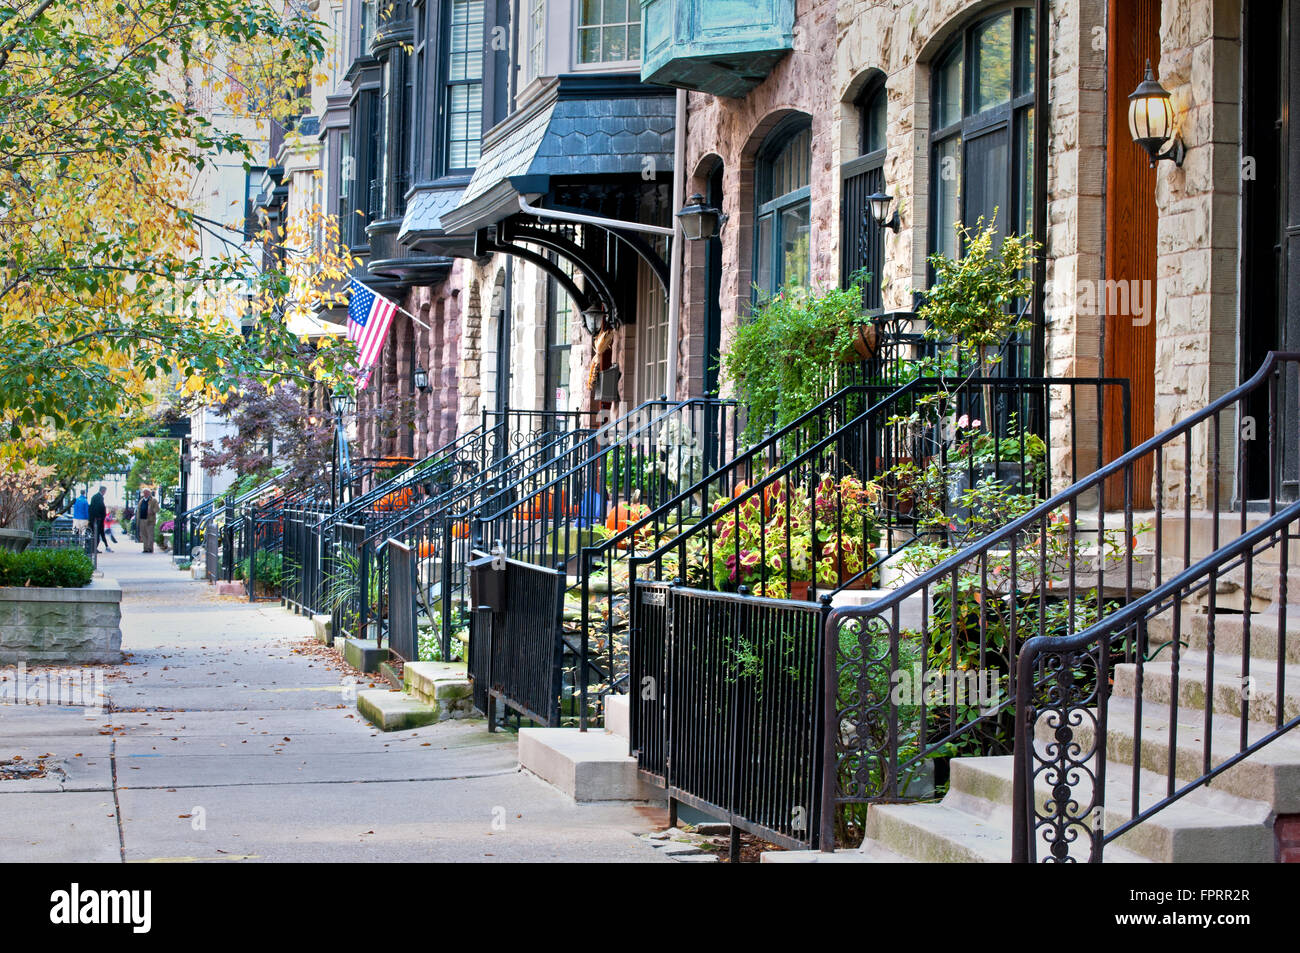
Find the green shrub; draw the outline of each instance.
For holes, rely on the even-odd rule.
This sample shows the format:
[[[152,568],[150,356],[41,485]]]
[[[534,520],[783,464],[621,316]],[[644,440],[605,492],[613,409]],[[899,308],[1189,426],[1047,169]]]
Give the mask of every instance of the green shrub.
[[[94,570],[93,561],[84,551],[68,549],[54,550],[30,549],[19,553],[0,551],[0,586],[74,588],[83,587],[91,581]]]
[[[256,554],[255,566],[256,582],[268,588],[280,588],[285,574],[283,555],[280,551],[259,550]],[[249,560],[247,556],[236,564],[234,571],[234,578],[241,581],[248,581]]]

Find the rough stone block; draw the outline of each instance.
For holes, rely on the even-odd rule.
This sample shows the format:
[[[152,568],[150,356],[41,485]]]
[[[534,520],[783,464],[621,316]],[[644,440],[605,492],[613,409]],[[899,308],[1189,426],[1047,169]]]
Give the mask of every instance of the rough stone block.
[[[121,589],[114,579],[99,579],[80,589],[0,587],[0,664],[14,664],[19,662],[116,664],[121,661],[120,603]]]

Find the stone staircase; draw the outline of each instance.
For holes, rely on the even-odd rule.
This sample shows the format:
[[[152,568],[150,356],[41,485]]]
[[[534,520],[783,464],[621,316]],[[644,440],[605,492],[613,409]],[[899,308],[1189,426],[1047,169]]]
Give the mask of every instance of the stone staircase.
[[[1274,862],[1285,847],[1282,831],[1300,811],[1300,730],[1283,735],[1204,786],[1195,789],[1106,845],[1105,862]],[[1012,757],[964,757],[951,762],[950,790],[940,803],[873,804],[867,813],[866,839],[860,849],[824,854],[810,852],[764,854],[764,862],[1009,862],[1012,854]],[[1166,797],[1171,745],[1178,786],[1202,775],[1205,752],[1208,616],[1196,605],[1184,604],[1175,722],[1178,727],[1171,740],[1172,663],[1168,646],[1143,668],[1138,808],[1148,808]],[[1300,714],[1300,606],[1288,611],[1282,691],[1277,679],[1279,621],[1275,606],[1250,616],[1247,742],[1252,743],[1271,732],[1279,703],[1287,720]],[[1118,665],[1107,713],[1108,759],[1104,803],[1104,829],[1114,830],[1132,817],[1136,704],[1136,665]],[[1215,615],[1215,642],[1211,764],[1220,765],[1239,751],[1245,616],[1222,610]],[[1172,638],[1172,621],[1166,611],[1148,626],[1152,648]],[[1088,844],[1075,841],[1070,856],[1087,860]],[[1050,797],[1047,783],[1039,783],[1035,792],[1040,806]],[[1085,749],[1093,743],[1089,731],[1079,730],[1075,737]],[[1051,737],[1050,729],[1039,724],[1039,743]],[[1077,795],[1087,804],[1091,792],[1083,788]]]
[[[471,684],[466,673],[466,663],[408,662],[402,668],[403,687],[401,691],[378,689],[360,691],[357,695],[358,712],[382,731],[406,730],[421,727],[445,720],[465,718],[473,716]]]

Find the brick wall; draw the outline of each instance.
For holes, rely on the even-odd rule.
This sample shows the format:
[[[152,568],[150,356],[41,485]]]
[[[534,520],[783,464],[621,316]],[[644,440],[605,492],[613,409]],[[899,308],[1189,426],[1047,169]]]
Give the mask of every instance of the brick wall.
[[[1274,829],[1277,846],[1277,861],[1283,863],[1300,863],[1300,814],[1279,815],[1275,820]]]

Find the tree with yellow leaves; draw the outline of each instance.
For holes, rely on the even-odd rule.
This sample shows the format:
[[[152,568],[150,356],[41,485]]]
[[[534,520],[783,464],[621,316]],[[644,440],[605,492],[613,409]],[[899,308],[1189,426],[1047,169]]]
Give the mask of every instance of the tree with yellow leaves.
[[[252,137],[216,115],[241,112],[256,122],[282,121],[275,113],[292,114],[311,67],[323,54],[319,25],[304,11],[261,0],[0,0],[0,385],[0,421],[14,442],[62,428],[78,431],[131,415],[160,381],[178,382],[189,394],[221,395],[254,378],[271,388],[281,380],[342,378],[355,353],[347,341],[328,342],[305,353],[287,320],[293,309],[324,305],[352,261],[337,246],[289,247],[265,261],[254,261],[226,223],[204,219],[190,199],[186,185],[218,155],[252,158]],[[228,238],[229,254],[197,256],[196,235],[203,231]],[[288,245],[298,240],[288,232],[266,239]],[[237,307],[245,329],[230,318]]]

